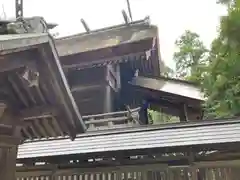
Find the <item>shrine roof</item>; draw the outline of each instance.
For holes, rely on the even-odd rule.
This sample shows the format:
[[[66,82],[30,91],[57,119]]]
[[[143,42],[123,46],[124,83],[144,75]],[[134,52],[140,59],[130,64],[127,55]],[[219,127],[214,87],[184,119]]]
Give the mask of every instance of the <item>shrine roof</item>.
[[[57,39],[56,40],[56,46],[64,68],[69,68],[67,69],[75,68],[79,69],[88,67],[103,66],[108,64],[132,62],[138,62],[137,69],[150,69],[149,71],[154,73],[155,75],[160,73],[160,68],[159,67],[160,61],[160,57],[158,37],[158,29],[156,25],[151,25],[148,18],[146,18],[143,20],[136,21],[128,24],[124,24],[91,31]]]
[[[106,28],[94,30],[89,33],[81,33],[70,36],[65,37],[56,39],[56,46],[60,56],[66,56],[94,50],[121,45],[121,44],[137,42],[142,40],[154,38],[158,36],[158,31],[156,26],[150,24],[148,19],[138,21],[127,24],[123,24]]]
[[[149,89],[160,92],[169,94],[172,96],[180,96],[184,98],[191,99],[198,101],[205,101],[204,95],[201,91],[201,90],[196,84],[186,81],[183,80],[170,78],[164,77],[158,76],[160,77],[148,77],[138,76],[140,77],[136,77],[129,83],[133,85],[133,86],[142,88]]]
[[[181,147],[210,145],[213,146],[217,144],[240,142],[240,123],[239,119],[227,119],[225,120],[215,120],[209,121],[174,124],[169,125],[147,126],[131,128],[126,128],[121,130],[97,132],[90,132],[78,136],[75,141],[71,141],[67,138],[63,138],[25,143],[19,146],[18,153],[18,159],[33,158],[38,158],[52,156],[71,155],[95,153],[119,151],[158,148],[177,148]]]
[[[7,108],[11,109],[18,120],[20,120],[23,125],[21,133],[23,139],[27,139],[47,137],[52,137],[67,134],[73,139],[77,133],[85,132],[85,125],[82,120],[78,109],[73,98],[65,76],[61,66],[53,38],[48,33],[43,33],[41,34],[28,34],[6,35],[0,35],[0,41],[1,45],[0,50],[1,57],[0,66],[0,100],[7,104]]]

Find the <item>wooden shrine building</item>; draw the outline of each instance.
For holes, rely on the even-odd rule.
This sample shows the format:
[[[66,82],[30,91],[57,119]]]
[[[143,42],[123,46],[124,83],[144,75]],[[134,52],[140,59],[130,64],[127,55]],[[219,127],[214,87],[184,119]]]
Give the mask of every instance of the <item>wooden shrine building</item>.
[[[5,180],[11,180],[15,178],[14,171],[17,153],[18,161],[17,176],[19,180],[51,180],[67,180],[76,179],[75,175],[85,170],[81,168],[109,166],[128,165],[136,165],[132,159],[148,162],[155,158],[155,152],[159,151],[156,156],[165,156],[164,153],[180,153],[184,161],[170,162],[164,163],[164,167],[179,165],[187,165],[186,161],[192,163],[191,147],[195,147],[194,152],[208,151],[211,147],[204,140],[217,144],[226,142],[222,140],[216,141],[207,136],[208,132],[216,133],[215,129],[207,130],[208,123],[175,124],[174,126],[149,126],[139,118],[139,111],[142,105],[142,100],[148,101],[152,107],[162,108],[165,113],[180,117],[181,121],[202,120],[201,102],[204,100],[199,90],[193,84],[166,78],[160,77],[160,57],[158,33],[157,27],[150,24],[149,17],[145,19],[112,27],[97,30],[58,39],[54,39],[46,32],[9,35],[1,35],[0,59],[0,98],[1,104],[0,135],[0,176]],[[115,177],[121,179],[122,175],[105,169],[107,174],[97,176],[87,175],[91,180]],[[212,127],[224,128],[222,123],[215,122]],[[195,132],[199,132],[201,139],[194,140]],[[136,175],[136,169],[134,179],[145,177]],[[69,168],[75,169],[74,173],[68,172]],[[122,179],[129,179],[129,175],[124,175]],[[173,92],[178,88],[184,91]],[[125,167],[124,173],[129,167]],[[232,122],[238,125],[237,121]]]
[[[73,94],[77,104],[80,108],[81,114],[86,115],[97,114],[111,112],[125,109],[125,107],[121,109],[121,105],[128,104],[125,99],[129,99],[127,96],[123,95],[125,87],[132,78],[137,69],[141,75],[160,75],[159,60],[158,31],[157,27],[150,24],[148,17],[146,19],[130,23],[92,31],[63,38],[57,39],[56,41],[56,45],[61,61],[64,70]]]
[[[139,21],[58,39],[55,41],[56,47],[64,73],[74,100],[81,114],[86,127],[86,133],[77,135],[74,141],[69,140],[68,137],[62,136],[51,138],[36,138],[32,140],[26,140],[24,144],[19,146],[17,164],[17,180],[48,180],[123,180],[130,179],[143,180],[147,179],[156,180],[169,179],[173,180],[190,176],[195,180],[197,176],[203,174],[198,172],[203,165],[210,166],[212,158],[208,153],[213,152],[221,153],[222,149],[232,144],[236,145],[239,140],[237,129],[240,121],[234,120],[230,121],[194,122],[202,118],[201,104],[204,99],[199,89],[193,84],[178,80],[160,77],[160,59],[157,27],[150,24],[148,19]],[[168,125],[147,125],[142,123],[138,113],[142,100],[146,100],[155,108],[162,108],[164,113],[179,116],[182,122]],[[236,131],[236,138],[233,139],[230,131]]]
[[[15,180],[15,168],[18,145],[26,139],[33,139],[47,137],[54,137],[67,135],[73,140],[77,134],[85,132],[85,124],[84,124],[77,106],[76,106],[59,60],[58,54],[52,37],[46,33],[36,33],[32,34],[0,35],[0,97],[1,104],[0,119],[0,174],[1,180]]]
[[[56,40],[56,47],[67,79],[72,93],[82,115],[87,115],[100,114],[126,110],[126,106],[132,109],[142,106],[142,100],[145,99],[152,103],[151,98],[142,95],[146,93],[137,93],[134,85],[130,83],[134,77],[150,77],[158,81],[155,77],[160,77],[161,69],[161,61],[159,45],[158,28],[150,23],[149,17],[146,17],[145,19],[133,22],[91,31],[62,38]],[[200,104],[203,100],[202,96],[195,100],[192,98],[178,98],[180,95],[174,97],[177,101],[170,100],[166,93],[157,95],[165,98],[168,103],[168,109],[172,109],[172,105],[181,110],[174,115],[183,117],[181,119],[185,120],[184,115],[185,110],[198,115],[201,120],[201,108]],[[190,86],[196,89],[195,85],[190,85],[182,82],[185,89]],[[168,79],[167,82],[176,83],[173,79]],[[196,107],[187,107],[186,104],[190,105]],[[185,99],[192,99],[189,102]],[[194,120],[193,115],[190,119]],[[146,88],[151,90],[151,87]],[[162,105],[163,98],[161,102]]]

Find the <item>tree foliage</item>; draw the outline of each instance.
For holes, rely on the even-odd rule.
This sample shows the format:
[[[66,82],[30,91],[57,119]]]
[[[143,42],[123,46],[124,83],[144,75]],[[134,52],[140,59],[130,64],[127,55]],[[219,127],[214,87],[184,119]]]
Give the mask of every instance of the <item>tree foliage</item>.
[[[205,65],[205,58],[206,54],[208,51],[201,40],[198,34],[190,31],[186,30],[183,35],[182,35],[176,40],[175,44],[178,50],[175,52],[173,57],[176,63],[176,72],[180,78],[187,78],[187,79],[195,82],[199,82],[200,80],[202,69]]]
[[[199,36],[197,34],[187,31],[180,38],[176,43],[179,51],[174,54],[174,58],[177,66],[177,71],[185,73],[188,79],[199,82],[201,85],[207,99],[205,106],[205,110],[208,115],[216,117],[228,117],[240,115],[240,32],[240,0],[219,0],[218,3],[224,4],[228,9],[228,15],[221,17],[219,30],[217,38],[213,40],[211,48],[208,53],[202,42],[199,40]]]
[[[204,76],[203,87],[205,94],[208,99],[206,105],[206,110],[211,114],[217,117],[224,117],[235,116],[240,114],[240,32],[240,8],[239,4],[240,0],[232,1],[224,1],[220,1],[228,6],[228,15],[221,18],[221,21],[219,31],[219,36],[213,41],[212,45],[211,52],[208,59],[209,63]]]

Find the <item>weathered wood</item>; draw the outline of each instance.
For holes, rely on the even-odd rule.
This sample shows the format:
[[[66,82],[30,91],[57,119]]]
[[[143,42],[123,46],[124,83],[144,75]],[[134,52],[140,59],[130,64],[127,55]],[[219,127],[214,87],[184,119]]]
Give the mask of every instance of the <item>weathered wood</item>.
[[[18,86],[12,78],[11,76],[8,76],[8,80],[11,84],[14,90],[17,94],[17,95],[21,101],[25,106],[26,107],[30,106],[29,105],[28,101],[26,99],[22,93],[22,92],[19,88]]]
[[[240,166],[240,160],[229,160],[225,161],[210,161],[196,162],[195,161],[194,166],[198,168],[205,167],[236,167]]]
[[[86,126],[88,124],[98,124],[112,122],[119,122],[123,121],[128,120],[128,117],[126,116],[122,116],[124,117],[112,117],[111,119],[111,117],[103,119],[93,119],[86,121],[85,122]]]
[[[68,119],[68,126],[71,127],[70,135],[73,139],[76,135],[77,131],[80,133],[85,131],[85,126],[83,123],[81,116],[70,91],[70,89],[67,82],[58,58],[58,56],[53,43],[50,39],[50,47],[44,46],[46,47],[41,48],[39,51],[42,55],[44,59],[43,61],[39,62],[39,66],[42,67],[48,67],[46,68],[39,68],[39,72],[43,75],[42,77],[45,81],[49,81],[47,85],[51,88],[53,92],[51,93],[55,94],[57,103],[59,104],[61,108],[64,112]],[[57,77],[56,72],[58,72],[58,76]]]
[[[187,115],[186,104],[182,104],[180,107],[181,110],[180,111],[179,118],[180,116],[180,122],[183,122],[188,121],[188,117],[187,119],[188,116]]]
[[[38,119],[37,118],[34,122],[35,127],[36,126],[40,133],[42,137],[49,137],[49,135],[48,134],[40,123]]]
[[[120,63],[130,61],[133,59],[137,59],[137,57],[144,56],[145,54],[145,52],[138,52],[134,53],[130,53],[126,55],[122,55],[116,56],[116,54],[111,57],[107,57],[105,58],[100,57],[98,58],[96,54],[95,56],[97,57],[92,57],[94,55],[90,55],[90,57],[95,58],[91,60],[88,58],[89,54],[82,54],[66,57],[62,57],[61,60],[62,64],[63,62],[63,66],[64,70],[75,69],[84,69],[94,67],[101,67],[105,66],[109,64],[114,64],[116,65]],[[86,58],[90,60],[89,61],[83,61],[83,59],[81,59],[81,63],[78,58]],[[69,63],[72,62],[74,63]]]
[[[16,137],[5,135],[0,135],[0,147],[12,147],[13,145],[17,145],[21,143],[21,139],[20,137]]]
[[[13,146],[8,148],[3,148],[1,149],[2,153],[2,158],[0,159],[0,163],[1,167],[0,170],[0,174],[1,180],[14,180],[16,179],[15,172],[16,164],[17,150],[17,146]]]
[[[139,124],[139,120],[138,119],[139,117],[138,112],[139,108],[137,108],[132,110],[128,109],[128,111],[116,112],[115,114],[111,112],[112,113],[105,113],[97,115],[89,116],[83,116],[84,121],[85,119],[85,124],[90,126],[88,130],[99,129],[103,129],[107,127],[116,128],[131,126],[132,126],[135,124]]]
[[[47,177],[54,176],[59,178],[57,179],[61,179],[76,180],[75,178],[79,177],[80,179],[85,180],[89,179],[92,180],[101,180],[99,179],[106,180],[120,180],[122,179],[122,175],[124,175],[124,179],[135,178],[133,179],[139,180],[144,179],[142,180],[147,180],[147,174],[151,173],[160,175],[160,172],[165,172],[167,168],[167,165],[163,164],[158,164],[154,165],[150,165],[132,166],[116,166],[108,168],[101,167],[91,168],[69,168],[71,169],[64,168],[58,169],[53,167],[51,168],[47,168],[44,170],[29,170],[29,172],[23,171],[19,171],[16,173],[18,178],[28,178],[33,176],[38,177]],[[152,180],[156,180],[159,178],[155,177],[154,179],[149,179]]]
[[[100,118],[106,116],[114,116],[112,115],[117,116],[118,114],[118,116],[127,114],[129,112],[127,111],[119,111],[115,112],[112,112],[99,114],[89,115],[83,116],[84,121],[85,120],[89,118]],[[132,112],[137,112],[141,109],[139,108],[134,108],[136,109],[132,109]]]
[[[21,111],[20,112],[21,119],[26,121],[27,120],[33,120],[39,118],[45,118],[55,116],[57,116],[59,111],[58,110],[57,108],[52,106],[47,105],[43,105],[41,106],[37,106],[30,108],[25,109]]]
[[[14,126],[11,137],[7,137],[3,135],[0,135],[0,155],[1,153],[0,160],[0,176],[1,180],[15,180],[16,178],[15,174],[16,168],[16,163],[18,144],[19,146],[21,138],[20,135],[20,127],[18,126]]]
[[[13,53],[5,55],[0,57],[0,72],[7,72],[12,71],[18,69],[25,68],[36,69],[35,62],[34,63],[34,58],[33,54],[37,53],[36,52],[36,50],[32,50],[27,52],[26,51]]]
[[[55,132],[55,128],[54,130],[49,123],[49,119],[47,118],[43,118],[45,119],[41,122],[43,123],[47,133],[48,134],[53,137],[57,137],[59,135]],[[59,136],[61,134],[60,132]]]
[[[52,117],[52,122],[58,133],[62,136],[64,136],[63,130],[62,129],[60,125],[56,119],[54,118],[56,117]]]

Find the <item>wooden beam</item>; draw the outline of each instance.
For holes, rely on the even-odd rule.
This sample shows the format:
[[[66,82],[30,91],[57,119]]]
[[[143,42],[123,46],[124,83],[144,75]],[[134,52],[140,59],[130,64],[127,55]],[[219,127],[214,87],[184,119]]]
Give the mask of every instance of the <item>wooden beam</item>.
[[[23,133],[28,137],[26,138],[33,139],[33,137],[32,136],[25,127],[22,128]]]
[[[24,105],[25,107],[29,107],[27,106],[29,105],[27,100],[26,100],[24,95],[23,95],[21,90],[20,90],[18,86],[14,80],[11,76],[8,76],[8,80],[11,84],[14,90],[17,94],[17,95],[21,101]]]
[[[40,139],[41,137],[41,136],[38,131],[36,131],[35,127],[33,125],[29,125],[29,127],[32,131],[35,137]]]
[[[13,71],[11,70],[18,69],[25,68],[25,67],[37,69],[36,68],[34,60],[34,57],[36,53],[36,50],[32,50],[30,51],[24,51],[7,54],[1,56],[0,59],[0,72]]]
[[[75,85],[71,88],[71,92],[74,92],[72,93],[77,92],[83,91],[94,90],[99,90],[97,89],[105,87],[101,84],[92,84],[94,85],[89,84],[87,85]]]
[[[12,125],[0,124],[0,134],[11,135],[13,128],[13,126]]]
[[[65,63],[63,63],[63,68],[66,69],[82,69],[91,67],[95,65],[98,66],[102,66],[106,65],[110,63],[110,64],[114,64],[119,63],[123,61],[126,62],[126,61],[130,61],[133,59],[137,59],[134,57],[137,57],[145,55],[145,53],[143,52],[139,52],[137,53],[130,53],[126,55],[122,55],[116,56],[116,55],[111,57],[105,58],[101,58],[101,57],[97,59],[90,60],[85,62],[83,61],[79,61],[79,58],[82,56],[80,55],[76,55],[68,57],[61,58],[65,60],[60,61]],[[70,62],[73,61],[73,63],[72,64],[68,63]],[[78,61],[76,61],[77,58]]]
[[[21,139],[20,137],[16,137],[5,135],[0,135],[0,147],[12,147],[14,145],[19,145],[21,143]]]
[[[240,165],[240,160],[238,159],[234,160],[230,160],[220,161],[206,161],[198,162],[194,162],[193,166],[197,168],[201,168],[205,167],[203,168],[209,167],[213,168],[220,167],[239,167]]]
[[[43,138],[44,137],[49,137],[49,135],[41,124],[40,125],[39,119],[35,119],[37,120],[34,120],[33,124],[36,126]]]
[[[48,134],[53,137],[57,137],[58,135],[56,133],[54,127],[53,129],[50,123],[49,125],[49,121],[52,121],[47,118],[44,118],[44,120],[42,122],[44,126],[44,127],[46,130],[47,134]]]
[[[26,109],[21,111],[20,113],[21,119],[25,121],[27,120],[31,120],[39,118],[45,118],[55,116],[59,115],[58,114],[58,109],[52,106],[44,105],[43,106],[39,106],[31,108]]]
[[[60,125],[57,120],[53,117],[52,118],[52,122],[58,133],[62,136],[64,136],[63,130],[62,129]]]

